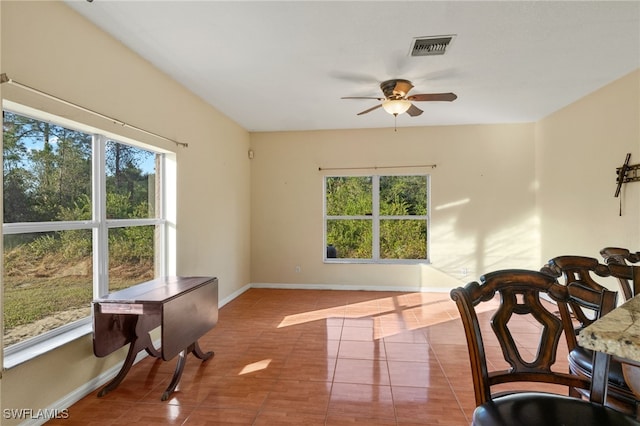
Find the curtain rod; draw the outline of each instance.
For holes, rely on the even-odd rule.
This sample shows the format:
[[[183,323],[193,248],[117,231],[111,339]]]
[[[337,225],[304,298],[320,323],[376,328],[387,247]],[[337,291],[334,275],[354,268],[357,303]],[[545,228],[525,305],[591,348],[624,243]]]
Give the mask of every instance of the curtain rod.
[[[188,143],[179,142],[155,133],[126,123],[122,121],[82,106],[63,99],[40,90],[18,82],[8,77],[5,72],[0,75],[0,84],[8,83],[26,90],[48,98],[89,113],[117,124],[146,134],[176,144],[177,146],[188,147]]]
[[[358,167],[339,167],[327,168],[319,167],[318,169],[319,171],[330,170],[354,170],[375,169],[373,170],[382,169],[405,168],[424,168],[426,167],[435,168],[438,166],[435,164],[427,164],[425,165],[417,165],[395,166],[380,166]]]

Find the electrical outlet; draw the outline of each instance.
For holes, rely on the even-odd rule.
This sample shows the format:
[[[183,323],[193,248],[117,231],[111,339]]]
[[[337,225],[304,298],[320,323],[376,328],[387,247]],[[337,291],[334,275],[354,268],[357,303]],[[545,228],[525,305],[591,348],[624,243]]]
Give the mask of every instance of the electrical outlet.
[[[295,271],[296,273],[300,273],[301,271],[301,266],[297,265],[295,267]]]

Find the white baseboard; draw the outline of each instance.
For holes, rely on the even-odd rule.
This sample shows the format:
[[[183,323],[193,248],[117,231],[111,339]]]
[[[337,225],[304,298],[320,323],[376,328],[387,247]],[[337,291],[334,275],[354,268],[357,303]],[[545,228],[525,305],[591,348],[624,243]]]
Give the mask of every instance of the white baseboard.
[[[223,299],[218,302],[218,307],[220,308],[224,306],[251,288],[251,284],[247,284]]]
[[[43,410],[46,412],[53,412],[67,409],[86,396],[96,391],[115,377],[124,363],[124,360],[84,384]],[[45,424],[49,419],[30,419],[20,423],[20,426],[37,426]],[[137,354],[134,365],[149,356],[146,351],[142,351]],[[160,339],[153,342],[156,347],[160,346]]]
[[[266,283],[251,283],[249,287],[254,288],[281,289],[323,290],[375,291],[419,292],[447,293],[451,291],[450,287],[445,288],[437,287],[424,287],[412,286],[408,287],[388,286],[355,285],[339,284],[302,284]]]

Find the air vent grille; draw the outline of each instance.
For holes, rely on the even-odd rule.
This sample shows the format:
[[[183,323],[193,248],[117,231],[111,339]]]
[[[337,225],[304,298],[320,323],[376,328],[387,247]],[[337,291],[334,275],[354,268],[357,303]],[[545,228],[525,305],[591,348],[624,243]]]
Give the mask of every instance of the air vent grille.
[[[411,51],[411,56],[424,56],[441,55],[445,54],[447,49],[455,36],[453,35],[447,35],[449,36],[425,37],[414,39],[413,45]]]

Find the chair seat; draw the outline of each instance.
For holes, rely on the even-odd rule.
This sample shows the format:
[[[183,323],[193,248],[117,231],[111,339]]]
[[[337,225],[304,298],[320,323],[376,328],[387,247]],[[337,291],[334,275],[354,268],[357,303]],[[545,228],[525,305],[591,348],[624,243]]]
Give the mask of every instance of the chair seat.
[[[592,369],[593,351],[579,346],[570,352],[568,357],[570,365],[578,367],[583,372],[588,372],[590,377]],[[625,381],[621,363],[612,359],[610,363],[608,381],[619,387],[626,389],[630,391]]]
[[[562,395],[533,392],[523,392],[500,397],[479,406],[474,410],[472,426],[569,426],[611,426],[640,425],[638,421],[615,410],[580,399]]]

